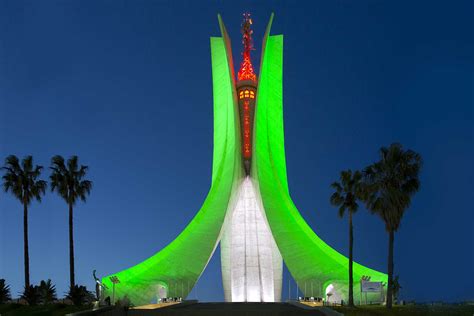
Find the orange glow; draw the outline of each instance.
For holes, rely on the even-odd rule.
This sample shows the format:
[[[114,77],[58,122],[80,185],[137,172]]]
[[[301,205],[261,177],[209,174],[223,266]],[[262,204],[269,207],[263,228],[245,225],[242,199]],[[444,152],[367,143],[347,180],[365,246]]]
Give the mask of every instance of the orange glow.
[[[250,51],[253,50],[252,34],[253,32],[251,29],[252,21],[249,14],[244,14],[244,20],[242,24],[242,41],[244,48],[242,55],[243,56],[243,60],[240,66],[240,70],[238,72],[238,81],[247,80],[256,81],[256,78],[250,56]]]
[[[251,135],[250,114],[250,105],[248,100],[246,100],[245,102],[244,100],[243,111],[243,127],[244,131],[243,138],[243,154],[244,158],[250,158],[251,156]]]
[[[256,76],[253,69],[253,66],[250,59],[250,53],[249,51],[247,55],[244,51],[244,59],[242,63],[241,64],[240,69],[238,72],[238,80],[240,81],[245,80],[249,80],[256,81]]]

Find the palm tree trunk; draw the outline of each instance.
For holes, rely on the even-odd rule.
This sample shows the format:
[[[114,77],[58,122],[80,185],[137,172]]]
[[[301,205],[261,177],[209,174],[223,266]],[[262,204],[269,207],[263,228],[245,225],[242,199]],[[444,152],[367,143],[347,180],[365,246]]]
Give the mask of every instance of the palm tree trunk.
[[[388,309],[392,308],[392,304],[393,294],[392,296],[393,288],[393,264],[394,232],[390,230],[389,235],[389,242],[388,263],[388,274],[387,295],[387,301],[386,305]]]
[[[71,291],[73,289],[75,284],[74,263],[74,250],[73,229],[73,208],[72,203],[69,203],[69,249],[70,269],[70,287]]]
[[[348,305],[350,306],[354,306],[353,291],[353,233],[352,216],[352,212],[349,211],[349,301]]]
[[[24,228],[24,264],[25,284],[25,289],[29,288],[30,284],[29,263],[29,248],[28,243],[29,245],[28,238],[28,208],[26,202],[23,203],[24,209],[24,216],[23,220]]]

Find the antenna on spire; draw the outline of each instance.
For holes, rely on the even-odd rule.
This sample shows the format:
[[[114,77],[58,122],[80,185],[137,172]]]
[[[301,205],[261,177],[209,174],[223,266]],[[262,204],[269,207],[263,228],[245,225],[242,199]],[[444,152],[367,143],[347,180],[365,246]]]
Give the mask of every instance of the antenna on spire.
[[[253,67],[250,56],[250,51],[254,49],[253,46],[253,42],[252,38],[253,30],[251,29],[252,21],[251,16],[250,18],[250,13],[243,13],[243,21],[241,27],[242,38],[242,42],[244,49],[242,54],[243,60],[240,66],[240,70],[238,72],[238,80],[240,81],[245,80],[249,80],[256,81],[256,76],[254,72]]]

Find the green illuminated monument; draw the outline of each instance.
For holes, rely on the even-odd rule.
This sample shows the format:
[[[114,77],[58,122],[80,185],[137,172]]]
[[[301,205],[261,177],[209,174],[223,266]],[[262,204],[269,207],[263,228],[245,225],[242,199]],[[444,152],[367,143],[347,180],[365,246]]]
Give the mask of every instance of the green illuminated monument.
[[[282,93],[283,35],[270,35],[273,14],[264,35],[259,78],[254,73],[250,57],[252,46],[251,18],[245,14],[242,29],[243,41],[243,60],[236,78],[234,71],[230,40],[219,15],[221,37],[211,37],[211,51],[214,111],[214,139],[212,181],[209,192],[200,210],[184,230],[169,245],[148,259],[132,267],[104,278],[102,282],[107,288],[105,295],[117,298],[127,297],[136,305],[148,304],[164,297],[187,297],[201,275],[219,243],[221,247],[222,274],[225,298],[228,302],[245,301],[274,302],[281,301],[282,267],[285,263],[303,295],[309,297],[319,297],[334,301],[347,300],[348,290],[348,259],[321,240],[308,225],[302,217],[291,199],[288,188],[284,144]],[[360,281],[363,276],[370,276],[372,281],[387,281],[387,275],[354,263],[354,294],[356,303],[360,296]],[[113,286],[110,276],[116,277],[121,282]]]

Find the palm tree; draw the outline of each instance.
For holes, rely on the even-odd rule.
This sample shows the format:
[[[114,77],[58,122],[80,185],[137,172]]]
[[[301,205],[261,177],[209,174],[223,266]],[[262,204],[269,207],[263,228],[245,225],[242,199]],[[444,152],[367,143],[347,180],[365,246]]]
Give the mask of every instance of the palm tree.
[[[2,178],[3,178],[3,185],[5,192],[10,192],[22,203],[23,207],[24,243],[24,262],[25,284],[25,289],[29,288],[30,284],[29,265],[28,227],[28,207],[33,199],[35,199],[41,203],[41,196],[44,195],[47,185],[46,181],[38,179],[41,173],[43,167],[38,165],[34,166],[32,156],[26,156],[21,162],[21,166],[18,157],[11,155],[6,158],[5,165],[2,169],[6,171]]]
[[[410,205],[412,196],[419,190],[420,184],[419,175],[422,164],[422,157],[417,153],[410,150],[403,150],[402,145],[397,143],[393,143],[387,148],[383,146],[380,150],[380,156],[381,160],[366,168],[364,171],[365,182],[369,193],[366,200],[367,207],[371,212],[380,216],[384,222],[386,230],[389,234],[388,261],[387,308],[391,308],[393,299],[393,261],[394,233],[398,230],[400,223],[405,211]]]
[[[50,177],[51,185],[51,191],[55,191],[67,202],[69,209],[69,248],[70,270],[70,289],[74,288],[75,284],[74,263],[74,249],[73,226],[73,207],[78,199],[79,199],[85,202],[88,194],[89,196],[92,186],[92,182],[84,178],[89,167],[82,165],[79,168],[77,156],[73,156],[68,160],[66,165],[63,157],[56,155],[51,159],[51,167],[52,173]]]
[[[340,180],[342,182],[335,182],[330,185],[337,191],[331,195],[330,201],[332,205],[339,207],[339,216],[342,218],[347,210],[349,217],[349,299],[348,306],[354,306],[353,291],[353,232],[352,215],[357,211],[358,207],[357,200],[361,200],[362,190],[362,174],[358,171],[352,172],[351,170],[341,171]]]

